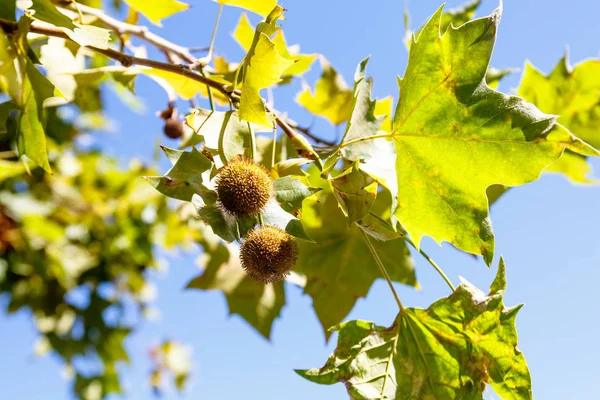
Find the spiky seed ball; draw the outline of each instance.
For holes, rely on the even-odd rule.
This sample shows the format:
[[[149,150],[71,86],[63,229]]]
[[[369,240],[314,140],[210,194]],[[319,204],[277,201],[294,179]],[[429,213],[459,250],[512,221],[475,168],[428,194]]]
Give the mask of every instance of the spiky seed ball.
[[[181,137],[183,133],[183,125],[181,121],[175,118],[170,118],[165,120],[165,124],[163,130],[164,134],[168,137],[172,139],[176,139]]]
[[[271,197],[273,189],[273,182],[270,176],[264,167],[242,156],[236,156],[226,165],[221,170],[216,182],[216,188],[219,200],[223,208],[233,215],[242,217],[246,216],[253,217],[259,214]]]
[[[286,232],[274,226],[264,226],[250,232],[241,246],[240,254],[241,264],[244,269],[249,276],[258,281],[265,283],[281,281],[289,274],[291,269],[295,266],[298,256],[298,250],[297,245],[293,237]]]

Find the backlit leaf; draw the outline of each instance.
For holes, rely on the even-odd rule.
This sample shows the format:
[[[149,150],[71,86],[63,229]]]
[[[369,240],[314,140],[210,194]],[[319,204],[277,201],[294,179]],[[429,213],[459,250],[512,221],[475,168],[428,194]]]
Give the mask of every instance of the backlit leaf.
[[[256,13],[264,17],[267,17],[277,4],[277,0],[212,0],[224,5],[239,7]]]
[[[332,124],[337,125],[348,120],[350,116],[352,104],[352,91],[347,85],[343,78],[328,62],[323,56],[319,58],[321,64],[322,74],[315,86],[314,92],[311,91],[310,87],[306,87],[296,96],[296,101],[311,113],[328,119]]]
[[[161,20],[181,11],[188,9],[190,6],[187,4],[177,0],[123,0],[132,8],[142,14],[155,24],[161,27]]]
[[[257,27],[252,45],[244,59],[243,78],[243,89],[240,102],[239,115],[240,119],[263,126],[272,126],[273,118],[267,115],[264,103],[260,95],[260,91],[279,82],[284,71],[295,62],[282,56],[269,37],[278,30],[277,21],[282,17],[283,9],[276,9],[269,16],[265,22],[261,22]]]
[[[386,328],[367,321],[348,321],[330,329],[339,332],[338,345],[323,367],[295,371],[305,378],[320,384],[345,383],[351,399],[481,399],[488,383],[502,399],[532,399],[531,378],[525,358],[517,347],[516,316],[521,306],[506,308],[502,302],[506,285],[504,263],[501,259],[497,277],[493,282],[488,296],[465,280],[450,296],[434,302],[427,310],[408,308],[400,312],[391,328]]]
[[[505,95],[487,87],[483,79],[492,53],[500,11],[495,11],[492,15],[469,22],[456,29],[450,27],[441,37],[439,30],[441,8],[424,27],[417,41],[411,46],[408,65],[404,78],[399,82],[401,93],[394,120],[393,135],[397,153],[396,166],[399,190],[397,216],[401,224],[418,245],[424,235],[429,235],[438,242],[447,241],[466,252],[483,255],[488,264],[493,260],[494,238],[488,213],[486,190],[492,184],[517,186],[537,179],[542,171],[559,157],[566,148],[587,155],[599,154],[556,122],[554,117],[543,113],[519,98]]]
[[[366,296],[374,281],[382,277],[380,271],[364,241],[360,228],[354,223],[349,230],[344,216],[330,190],[324,189],[313,197],[306,199],[302,211],[302,220],[306,231],[318,244],[298,242],[300,254],[296,271],[306,275],[307,281],[304,292],[312,297],[315,312],[324,330],[341,322],[352,309],[358,298]],[[396,239],[383,242],[373,240],[372,242],[391,276],[392,280],[416,287],[413,261],[403,239]],[[326,332],[328,338],[330,333]]]

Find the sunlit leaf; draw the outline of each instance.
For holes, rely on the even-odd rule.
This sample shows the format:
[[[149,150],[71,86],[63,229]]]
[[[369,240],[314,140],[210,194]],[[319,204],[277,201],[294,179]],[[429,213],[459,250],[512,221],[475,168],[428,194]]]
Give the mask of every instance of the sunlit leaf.
[[[322,74],[315,86],[314,93],[309,87],[305,87],[296,97],[296,101],[310,112],[316,115],[321,116],[329,120],[332,124],[337,125],[348,120],[351,111],[352,103],[352,91],[343,79],[324,57],[319,58],[321,64]]]
[[[448,29],[442,37],[439,30],[441,8],[424,27],[417,41],[411,46],[408,65],[404,78],[400,82],[401,93],[395,116],[392,134],[397,152],[396,166],[399,190],[397,216],[402,225],[418,245],[424,235],[429,235],[438,242],[447,241],[466,252],[483,255],[488,264],[493,260],[494,238],[488,213],[488,204],[485,192],[489,185],[498,184],[517,186],[537,179],[542,171],[559,157],[566,148],[587,155],[599,154],[555,122],[554,116],[544,114],[519,98],[505,95],[489,88],[483,81],[493,48],[500,11],[495,11],[492,15],[469,22],[456,29]]]
[[[302,211],[302,221],[307,233],[319,244],[299,242],[300,256],[296,270],[308,277],[304,292],[312,297],[313,307],[324,330],[341,322],[349,314],[358,298],[366,296],[374,281],[383,277],[366,244],[360,228],[354,224],[349,230],[346,220],[330,190],[323,190],[315,195],[316,199],[311,198],[305,199]],[[412,286],[417,286],[412,259],[403,239],[397,239],[384,242],[372,241],[393,280]],[[330,333],[326,332],[328,338]]]
[[[209,232],[205,232],[201,242],[205,252],[198,261],[204,268],[203,273],[188,283],[187,289],[214,290],[220,290],[225,294],[230,313],[239,315],[260,333],[264,337],[269,340],[274,319],[278,317],[285,302],[285,294],[282,282],[265,284],[256,281],[249,277],[241,267],[239,259],[239,250],[237,246],[224,244]]]
[[[190,6],[187,4],[177,0],[123,0],[131,7],[146,17],[156,25],[161,26],[161,20],[181,11],[188,9]]]
[[[273,11],[265,22],[261,22],[257,27],[252,45],[244,59],[243,80],[243,89],[240,102],[239,115],[240,119],[263,126],[272,126],[273,118],[267,115],[264,103],[260,95],[260,91],[279,82],[284,71],[295,62],[282,56],[269,37],[278,30],[276,23],[282,17],[283,9],[279,8]]]
[[[386,328],[367,321],[348,321],[330,329],[339,332],[338,345],[323,367],[296,371],[305,378],[320,384],[344,383],[352,399],[406,399],[410,398],[455,399],[481,399],[488,383],[502,399],[532,399],[531,378],[525,358],[517,347],[516,316],[521,306],[505,308],[503,299],[506,283],[504,263],[501,259],[498,273],[487,296],[479,289],[465,281],[449,296],[435,302],[427,310],[408,308],[399,313],[392,327]]]
[[[264,17],[267,17],[277,4],[277,0],[212,0],[224,5],[239,7],[256,13]]]

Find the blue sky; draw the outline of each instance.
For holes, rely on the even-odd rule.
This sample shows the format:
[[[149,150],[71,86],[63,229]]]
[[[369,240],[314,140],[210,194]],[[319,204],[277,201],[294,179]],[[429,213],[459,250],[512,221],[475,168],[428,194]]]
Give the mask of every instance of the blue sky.
[[[600,280],[600,187],[573,186],[560,176],[545,175],[541,180],[509,192],[492,209],[497,254],[505,257],[508,275],[507,305],[526,303],[517,320],[521,349],[527,358],[532,374],[535,397],[542,399],[589,398],[596,392],[600,376],[599,354],[600,323],[596,316],[597,284]],[[128,399],[146,399],[152,397],[146,380],[150,366],[147,349],[167,336],[194,347],[191,385],[182,396],[168,390],[165,399],[347,399],[343,385],[321,386],[302,380],[292,369],[321,366],[334,347],[335,339],[327,345],[308,298],[297,287],[288,287],[288,301],[281,318],[275,321],[271,343],[264,340],[237,316],[229,317],[224,297],[220,292],[183,291],[183,286],[200,271],[194,263],[198,252],[161,254],[170,260],[169,275],[153,277],[160,292],[156,304],[162,316],[158,322],[145,322],[127,342],[133,365],[122,369]],[[403,74],[408,56],[403,44],[402,1],[287,0],[283,4],[288,10],[283,27],[289,43],[300,43],[303,51],[323,53],[350,83],[357,62],[371,54],[368,73],[374,77],[375,96],[397,95],[396,76]],[[600,2],[585,0],[506,0],[492,65],[497,68],[522,68],[526,59],[548,73],[569,46],[572,63],[598,55]],[[36,334],[29,314],[20,313],[13,317],[0,316],[0,381],[3,399],[48,400],[69,398],[70,384],[61,378],[59,361],[53,357],[35,358],[31,353]],[[133,157],[151,160],[157,142],[173,146],[177,144],[161,136],[161,124],[153,113],[165,105],[166,99],[158,85],[143,77],[137,81],[137,91],[147,107],[145,114],[136,114],[125,108],[114,94],[105,93],[109,117],[119,122],[117,133],[99,133],[93,137],[107,152],[125,161]],[[168,19],[155,31],[184,46],[207,46],[218,5],[207,0],[191,0],[192,9]],[[496,271],[446,245],[441,247],[426,238],[422,247],[441,265],[456,284],[460,274],[485,291]],[[366,299],[360,299],[347,319],[365,319],[389,326],[398,311],[384,280],[377,280]],[[421,291],[397,285],[404,305],[424,307],[449,292],[443,281],[419,255],[414,256]],[[230,35],[240,14],[240,9],[226,8],[216,41],[217,53],[238,60],[244,55]],[[293,101],[299,82],[276,91],[275,105],[306,125],[313,119]],[[414,29],[424,22],[441,4],[439,0],[414,0],[409,4]],[[314,120],[315,131],[330,136],[335,129],[324,120]],[[502,82],[501,90],[508,91],[517,86],[521,75],[517,72]],[[487,15],[498,3],[493,0],[485,0],[478,15]],[[312,84],[320,73],[317,64],[305,78]],[[461,1],[448,1],[447,8],[458,6]],[[600,164],[596,159],[592,163],[600,172]]]

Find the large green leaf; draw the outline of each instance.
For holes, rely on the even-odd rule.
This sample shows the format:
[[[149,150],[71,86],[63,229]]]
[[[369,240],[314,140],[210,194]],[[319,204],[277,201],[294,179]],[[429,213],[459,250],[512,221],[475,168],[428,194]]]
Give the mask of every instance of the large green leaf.
[[[575,137],[567,130],[556,123],[554,116],[544,114],[521,99],[494,91],[485,84],[484,78],[493,49],[500,13],[499,9],[489,16],[469,22],[458,28],[450,28],[440,36],[439,26],[442,9],[440,8],[422,30],[416,42],[411,46],[408,65],[404,78],[400,80],[400,97],[395,116],[392,134],[397,152],[396,166],[399,187],[397,216],[402,225],[418,245],[425,234],[440,242],[446,240],[465,252],[483,255],[487,264],[491,263],[494,250],[494,238],[489,217],[486,188],[494,183],[515,186],[536,180],[544,169],[558,158],[566,148],[587,155],[598,155],[597,151]]]
[[[497,275],[487,296],[477,288],[465,281],[449,296],[435,302],[427,310],[410,308],[401,311],[392,327],[386,328],[367,321],[350,321],[330,329],[339,332],[338,346],[322,368],[296,371],[302,376],[316,383],[324,384],[345,383],[351,399],[481,399],[487,385],[491,385],[496,393],[503,399],[532,399],[531,380],[525,357],[517,348],[516,315],[521,306],[505,308],[503,298],[506,284],[504,263],[501,259]]]
[[[318,244],[299,242],[299,260],[296,270],[306,276],[307,280],[304,292],[313,298],[313,307],[324,330],[341,322],[351,310],[358,298],[366,296],[374,281],[383,277],[365,242],[361,229],[354,223],[349,230],[344,216],[330,190],[324,189],[313,197],[306,199],[302,211],[302,221],[307,232]],[[372,241],[393,280],[409,285],[416,286],[416,281],[413,264],[410,254],[402,238],[384,242]],[[327,338],[331,334],[326,332]]]
[[[283,8],[277,6],[266,19],[257,26],[252,45],[244,59],[243,74],[243,89],[240,101],[239,115],[240,119],[263,126],[272,126],[273,120],[266,112],[264,103],[260,95],[260,91],[273,85],[280,81],[283,73],[294,64],[293,60],[282,55],[270,38],[279,28],[276,24],[283,15]]]
[[[239,251],[237,246],[223,243],[208,229],[200,227],[202,231],[202,238],[200,242],[205,250],[199,261],[204,269],[203,273],[188,283],[187,288],[191,289],[212,290],[220,290],[225,294],[229,308],[230,314],[238,314],[266,338],[269,339],[273,322],[279,315],[281,310],[285,303],[285,295],[283,282],[264,284],[256,281],[249,277],[241,267],[238,255]]]

